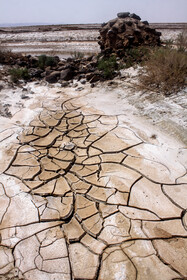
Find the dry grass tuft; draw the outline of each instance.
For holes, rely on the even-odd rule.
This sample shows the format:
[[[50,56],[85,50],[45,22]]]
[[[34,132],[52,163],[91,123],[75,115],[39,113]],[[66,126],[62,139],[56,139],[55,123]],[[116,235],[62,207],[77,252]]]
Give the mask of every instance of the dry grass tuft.
[[[140,85],[142,88],[146,88],[150,90],[155,90],[163,93],[167,95],[178,92],[180,89],[184,88],[187,84],[187,52],[183,50],[180,50],[169,48],[162,47],[154,49],[152,54],[149,59],[145,63],[145,72],[140,77]]]
[[[17,54],[12,52],[12,51],[4,49],[0,46],[0,64],[12,64],[18,57],[18,55]]]
[[[179,34],[176,40],[176,44],[179,51],[187,51],[187,30],[183,30],[183,32]]]

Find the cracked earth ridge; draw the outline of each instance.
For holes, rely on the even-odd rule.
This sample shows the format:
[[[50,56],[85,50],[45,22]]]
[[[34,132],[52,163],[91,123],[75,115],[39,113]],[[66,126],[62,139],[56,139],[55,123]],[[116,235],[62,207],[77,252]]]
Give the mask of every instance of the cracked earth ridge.
[[[58,111],[46,109],[35,119],[19,138],[19,143],[13,158],[4,172],[4,176],[10,179],[9,187],[2,183],[0,185],[0,203],[1,207],[0,218],[0,279],[54,279],[58,280],[87,279],[101,280],[126,279],[134,280],[163,279],[186,279],[187,275],[186,257],[187,253],[187,203],[185,197],[187,193],[186,170],[183,166],[175,170],[169,162],[167,166],[163,160],[159,161],[147,154],[142,156],[138,149],[148,145],[133,131],[120,122],[120,116],[109,116],[84,113],[84,108],[79,108],[69,101],[62,104],[62,109]]]

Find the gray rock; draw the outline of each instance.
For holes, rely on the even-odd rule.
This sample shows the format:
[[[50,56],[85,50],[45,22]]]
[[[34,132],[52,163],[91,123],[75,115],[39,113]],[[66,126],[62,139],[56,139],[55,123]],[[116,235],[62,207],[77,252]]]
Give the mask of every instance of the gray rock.
[[[141,20],[141,18],[137,15],[135,13],[132,13],[131,15],[130,13],[130,17],[134,19]]]
[[[78,83],[76,83],[71,86],[74,88],[76,88],[78,85]]]
[[[75,148],[75,144],[71,142],[69,142],[64,145],[64,150],[68,150],[69,151],[74,149]]]
[[[61,83],[61,87],[68,87],[69,85],[70,84],[66,81],[65,81]]]
[[[24,95],[21,95],[21,99],[30,99],[30,97],[26,95],[22,94]]]
[[[67,69],[61,71],[60,78],[62,80],[66,81],[71,80],[74,76],[74,72],[71,68],[67,68]]]
[[[0,84],[0,92],[4,87],[4,86]]]
[[[110,21],[109,22],[110,27],[111,27],[116,23],[117,19],[118,18],[114,19]]]
[[[118,13],[117,16],[119,18],[125,18],[130,16],[130,13],[128,12],[120,12],[122,13]]]
[[[95,73],[89,81],[90,83],[94,83],[100,81],[101,79],[101,75],[96,74]]]
[[[143,24],[148,25],[149,25],[148,21],[142,21]]]
[[[82,79],[81,78],[80,83],[84,85],[85,83],[86,85],[86,79]]]
[[[43,73],[43,70],[35,68],[30,68],[29,70],[29,74],[31,78],[36,77],[37,78],[41,78],[41,74]]]
[[[76,91],[81,91],[85,88],[83,87],[80,87],[76,88]]]
[[[61,72],[57,71],[55,71],[53,72],[47,76],[46,77],[46,81],[50,83],[55,83],[59,80]]]

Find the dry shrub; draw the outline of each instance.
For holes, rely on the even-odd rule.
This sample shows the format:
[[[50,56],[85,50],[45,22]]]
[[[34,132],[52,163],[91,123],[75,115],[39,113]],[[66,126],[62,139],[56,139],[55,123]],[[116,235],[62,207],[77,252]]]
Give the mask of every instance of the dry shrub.
[[[184,88],[187,84],[187,52],[174,49],[161,47],[162,48],[156,48],[153,52],[148,61],[145,62],[145,72],[140,77],[140,86],[146,89],[159,91],[164,93],[167,95],[178,92],[180,89]]]
[[[8,50],[3,49],[0,45],[0,63],[4,63],[6,57],[10,56],[11,52]]]
[[[71,52],[71,57],[74,59],[82,59],[84,57],[84,53],[75,51],[73,52]]]
[[[178,35],[176,40],[176,44],[179,51],[187,51],[187,30],[183,30],[183,32]]]
[[[18,55],[17,54],[12,52],[11,50],[7,50],[3,48],[0,45],[0,64],[12,64],[18,57]]]
[[[6,54],[5,55],[5,51],[0,48],[0,63],[4,63]]]

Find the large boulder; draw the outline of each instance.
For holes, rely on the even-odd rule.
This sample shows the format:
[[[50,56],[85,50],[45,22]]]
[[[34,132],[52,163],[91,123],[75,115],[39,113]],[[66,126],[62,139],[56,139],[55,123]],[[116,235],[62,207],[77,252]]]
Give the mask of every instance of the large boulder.
[[[60,77],[60,73],[61,75],[60,71],[53,71],[53,72],[46,76],[46,81],[50,83],[54,83],[58,82],[58,81]]]
[[[150,27],[147,21],[141,21],[141,19],[138,15],[134,14],[130,14],[129,12],[119,13],[117,15],[118,17],[102,25],[102,27],[100,30],[99,43],[102,53],[115,53],[119,54],[124,52],[126,48],[130,48],[130,47],[142,45],[149,46],[153,46],[160,45],[160,39],[161,33]]]
[[[66,81],[67,81],[71,80],[74,76],[74,69],[71,67],[68,68],[63,70],[62,69],[60,76],[61,80]]]
[[[130,16],[130,13],[128,12],[121,12],[123,13],[118,13],[117,16],[119,18],[125,18]]]

